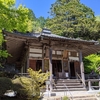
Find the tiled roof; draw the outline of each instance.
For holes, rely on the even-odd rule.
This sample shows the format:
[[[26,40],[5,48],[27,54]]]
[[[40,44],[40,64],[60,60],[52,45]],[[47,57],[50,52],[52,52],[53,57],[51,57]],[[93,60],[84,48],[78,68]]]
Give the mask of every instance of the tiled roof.
[[[60,39],[69,40],[77,41],[90,42],[98,43],[98,41],[91,40],[87,41],[89,40],[83,40],[79,38],[70,38],[62,36],[61,36],[54,34],[50,33],[52,34],[41,33],[41,36],[52,38]]]
[[[53,39],[51,38],[55,39],[66,40],[77,41],[86,42],[90,42],[98,44],[98,41],[91,40],[87,41],[89,40],[83,40],[79,38],[70,38],[62,36],[57,35],[55,34],[42,32],[40,33],[28,33],[24,34],[19,32],[14,32],[12,33],[20,36],[22,36],[34,38],[45,37],[49,38]],[[7,31],[6,30],[6,32],[7,32]],[[9,33],[9,32],[8,31],[8,33]]]

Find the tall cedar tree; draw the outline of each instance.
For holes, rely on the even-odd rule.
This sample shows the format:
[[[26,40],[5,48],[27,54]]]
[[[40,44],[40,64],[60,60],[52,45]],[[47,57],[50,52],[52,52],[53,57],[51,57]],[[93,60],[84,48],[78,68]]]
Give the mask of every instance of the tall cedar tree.
[[[50,13],[52,17],[47,19],[46,27],[50,28],[51,29],[53,33],[68,37],[72,37],[76,38],[79,37],[83,39],[96,39],[94,40],[98,39],[94,37],[94,33],[97,33],[97,30],[95,25],[96,23],[94,13],[91,9],[83,4],[80,3],[80,0],[55,0],[57,1],[53,4],[52,4],[51,8]]]

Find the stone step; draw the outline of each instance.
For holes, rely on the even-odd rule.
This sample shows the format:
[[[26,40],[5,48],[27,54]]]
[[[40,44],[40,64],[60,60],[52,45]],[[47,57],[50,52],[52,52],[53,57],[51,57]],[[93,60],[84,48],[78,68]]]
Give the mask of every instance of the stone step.
[[[68,80],[64,79],[66,80],[62,79],[60,80],[55,80],[58,82],[82,82],[80,80],[74,79],[75,80],[71,79]]]
[[[53,88],[54,88],[53,91],[55,91],[55,92],[57,91],[60,92],[60,91],[65,91],[69,89],[70,91],[86,91],[86,88],[83,88],[83,86],[82,83],[78,80],[77,79],[60,79],[56,81],[56,84],[55,83]],[[66,88],[66,87],[68,87]],[[69,88],[67,89],[67,88]]]
[[[83,84],[80,82],[65,82],[61,81],[63,82],[55,82],[58,83],[64,83],[62,84],[66,83],[70,84],[70,83],[74,84],[76,83],[80,84],[78,83]]]
[[[97,100],[95,96],[93,95],[88,95],[84,96],[73,96],[73,100]],[[71,99],[69,100],[72,100],[72,97],[68,97]]]
[[[65,86],[63,85],[69,86],[73,86],[82,85],[82,83],[58,83],[54,85],[59,86]]]
[[[66,95],[69,99],[70,100],[97,100],[95,96],[96,95],[85,95],[83,94],[82,96],[82,94],[78,96],[73,95],[75,96],[71,97],[67,95]],[[50,97],[46,97],[41,100],[63,100],[61,99],[65,96],[52,96]],[[64,100],[65,100],[65,99],[64,98]]]
[[[71,88],[65,89],[67,88],[63,89],[53,89],[52,92],[60,92],[67,91],[65,92],[70,91],[86,91],[86,88]]]
[[[72,100],[98,100],[94,97],[90,97],[92,98],[78,98]]]
[[[75,86],[68,86],[67,87],[68,88],[83,88],[83,86],[82,85],[78,86],[77,87]],[[67,86],[56,86],[55,87],[55,88],[60,89],[65,89],[66,87]]]

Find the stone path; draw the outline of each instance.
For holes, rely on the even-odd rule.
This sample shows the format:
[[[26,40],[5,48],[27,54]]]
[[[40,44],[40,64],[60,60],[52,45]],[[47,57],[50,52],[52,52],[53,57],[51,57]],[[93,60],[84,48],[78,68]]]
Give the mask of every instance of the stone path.
[[[44,92],[44,98],[41,100],[63,100],[61,98],[65,96],[69,97],[71,99],[69,100],[100,100],[100,99],[98,99],[94,96],[99,93],[100,93],[100,90],[95,90],[91,91],[77,91],[63,92],[52,92],[50,97],[50,93],[48,92]],[[88,98],[89,99],[87,99],[87,98]]]

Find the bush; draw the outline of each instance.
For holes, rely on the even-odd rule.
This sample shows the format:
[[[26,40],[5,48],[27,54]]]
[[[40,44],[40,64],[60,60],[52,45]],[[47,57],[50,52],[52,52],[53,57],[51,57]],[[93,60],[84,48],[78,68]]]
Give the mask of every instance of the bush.
[[[0,71],[0,77],[6,77],[6,74],[4,72]]]
[[[14,85],[14,91],[17,91],[17,97],[19,97],[19,99],[26,100],[26,99],[29,100],[27,99],[32,100],[39,100],[37,99],[40,95],[40,91],[37,92],[39,92],[38,96],[36,95],[34,95],[36,90],[38,89],[36,88],[35,87],[32,83],[32,79],[30,78],[24,77],[20,77],[18,78],[17,78],[12,81]],[[35,89],[35,90],[34,91],[34,89]]]
[[[61,99],[64,100],[68,100],[70,99],[66,96],[65,96]]]
[[[13,89],[13,85],[11,79],[4,77],[0,77],[0,97],[4,95],[4,93],[8,90],[12,90]]]
[[[49,73],[42,73],[41,70],[37,71],[33,71],[32,69],[28,69],[28,70],[30,77],[31,78],[25,77],[20,77],[13,80],[14,88],[15,86],[14,90],[18,92],[17,93],[21,96],[31,100],[39,100],[41,98],[40,94],[40,90],[43,89],[45,80],[47,80],[47,79],[49,75]]]
[[[27,77],[21,77],[17,78],[13,80],[12,79],[13,85],[13,90],[16,91],[17,91],[17,98],[18,96],[21,100],[21,98],[25,100],[26,100],[28,96],[27,97],[27,92],[25,87],[22,83],[21,80],[24,80],[26,82],[27,81],[28,82],[29,81]]]

